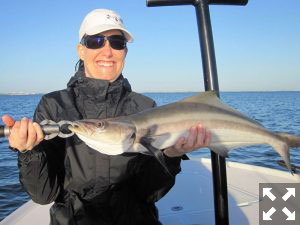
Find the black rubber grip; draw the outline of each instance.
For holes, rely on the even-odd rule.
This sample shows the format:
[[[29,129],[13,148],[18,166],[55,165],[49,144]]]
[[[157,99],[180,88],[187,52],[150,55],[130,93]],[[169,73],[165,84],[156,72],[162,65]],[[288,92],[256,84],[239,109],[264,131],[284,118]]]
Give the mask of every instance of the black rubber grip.
[[[202,1],[200,0],[147,0],[147,3],[146,3],[148,7],[161,6],[167,6],[184,5],[194,5],[198,4],[199,1]],[[221,5],[246,5],[248,2],[248,0],[208,0],[208,4]]]
[[[55,133],[57,133],[57,135],[60,131],[60,127],[56,124],[52,125],[41,125],[42,130],[45,135],[49,135]],[[3,137],[8,137],[10,133],[10,128],[6,127],[2,125],[0,125],[0,138]]]
[[[0,137],[5,137],[5,131],[4,133],[5,126],[1,125],[0,126]]]

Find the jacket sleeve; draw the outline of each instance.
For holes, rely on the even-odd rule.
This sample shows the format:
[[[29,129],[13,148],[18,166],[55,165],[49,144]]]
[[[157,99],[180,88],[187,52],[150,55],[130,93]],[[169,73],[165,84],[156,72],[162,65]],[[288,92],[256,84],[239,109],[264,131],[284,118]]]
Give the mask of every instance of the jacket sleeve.
[[[55,138],[51,140],[44,140],[31,151],[24,153],[18,153],[18,166],[20,171],[19,178],[24,189],[31,197],[34,202],[41,204],[47,204],[53,202],[58,197],[63,184],[64,174],[63,164],[64,162],[64,140],[61,138]],[[38,123],[45,119],[55,120],[51,117],[50,113],[53,108],[50,109],[44,97],[43,97],[36,109],[33,120]]]
[[[137,177],[136,188],[136,192],[141,200],[145,200],[148,202],[155,202],[162,198],[175,184],[175,178],[177,174],[182,170],[180,165],[181,161],[181,157],[177,157],[171,158],[165,155],[165,161],[170,174],[167,173],[159,162],[152,156],[145,155],[141,155],[141,159],[139,161],[140,168],[136,170]]]

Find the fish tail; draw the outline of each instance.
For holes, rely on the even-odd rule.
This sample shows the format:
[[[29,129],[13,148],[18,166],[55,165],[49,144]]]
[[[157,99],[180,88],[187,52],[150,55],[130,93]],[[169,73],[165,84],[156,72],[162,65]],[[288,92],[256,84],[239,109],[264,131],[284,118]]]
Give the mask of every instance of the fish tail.
[[[300,148],[300,137],[288,134],[289,133],[278,133],[279,136],[284,139],[289,146],[289,147],[294,148]]]
[[[289,147],[290,147],[288,143],[284,141],[279,141],[277,142],[272,144],[272,146],[279,154],[283,159],[286,165],[286,166],[291,173],[292,175],[293,173],[291,166],[290,161]]]

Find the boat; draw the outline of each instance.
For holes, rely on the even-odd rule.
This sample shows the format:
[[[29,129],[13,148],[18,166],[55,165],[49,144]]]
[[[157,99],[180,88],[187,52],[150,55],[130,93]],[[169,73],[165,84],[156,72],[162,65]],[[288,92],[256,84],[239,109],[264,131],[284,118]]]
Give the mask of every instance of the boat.
[[[163,225],[215,225],[215,216],[213,196],[212,171],[211,160],[207,158],[190,158],[192,159],[182,161],[182,171],[177,176],[175,185],[167,195],[156,204],[159,210],[159,217]],[[236,162],[226,162],[228,195],[229,211],[229,223],[232,225],[259,225],[259,204],[261,200],[259,193],[259,183],[300,183],[300,174],[291,175],[289,172],[257,166],[244,164]],[[44,205],[35,204],[32,200],[26,203],[0,222],[0,225],[49,225],[50,219],[49,210],[52,204]],[[300,205],[297,206],[296,212],[300,212]]]
[[[211,152],[212,159],[200,158],[194,158],[182,161],[182,172],[177,175],[175,185],[166,196],[157,203],[160,220],[164,225],[259,225],[259,205],[262,200],[259,190],[260,183],[300,183],[300,177],[297,173],[293,176],[288,172],[251,165],[242,164],[237,162],[226,162],[224,158]],[[204,0],[147,0],[147,6],[195,5],[196,11],[202,57],[205,86],[206,91],[214,90],[219,91],[216,66],[208,5],[210,3],[214,4],[237,5],[246,5],[249,0],[212,0],[208,1]],[[37,204],[32,201],[26,203],[0,222],[0,225],[48,225],[50,221],[49,212],[51,205],[41,205]],[[295,211],[300,212],[300,205],[295,205]]]

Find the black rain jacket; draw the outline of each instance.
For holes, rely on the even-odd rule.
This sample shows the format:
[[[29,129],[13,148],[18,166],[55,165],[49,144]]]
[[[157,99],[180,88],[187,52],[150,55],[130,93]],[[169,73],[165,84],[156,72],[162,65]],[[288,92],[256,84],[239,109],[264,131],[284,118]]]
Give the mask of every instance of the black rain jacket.
[[[168,175],[156,159],[152,156],[136,153],[126,153],[119,155],[108,155],[102,154],[90,148],[75,135],[69,138],[63,139],[58,137],[51,140],[44,140],[31,151],[24,153],[19,153],[18,164],[20,171],[20,181],[26,191],[31,197],[33,201],[42,204],[48,204],[54,201],[54,205],[50,208],[51,225],[154,225],[161,224],[158,219],[158,213],[154,203],[164,196],[174,184],[175,179]],[[48,119],[58,122],[62,120],[72,121],[82,119],[108,118],[132,114],[155,106],[155,102],[149,98],[131,91],[130,83],[121,75],[116,81],[111,83],[107,81],[84,77],[84,71],[79,71],[71,78],[66,89],[50,93],[43,96],[35,112],[34,121],[39,122]],[[165,156],[165,160],[169,170],[174,176],[180,172],[180,158],[169,158]]]

